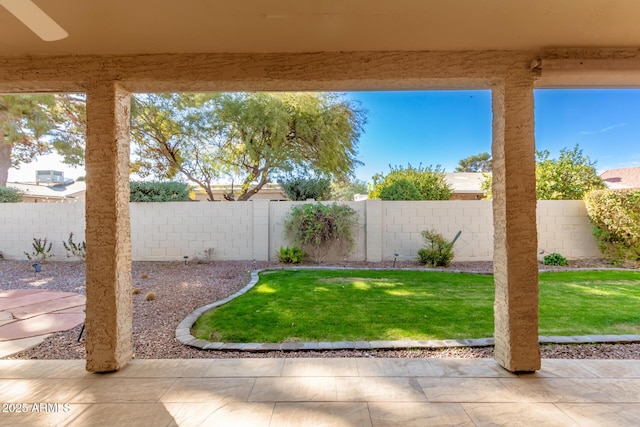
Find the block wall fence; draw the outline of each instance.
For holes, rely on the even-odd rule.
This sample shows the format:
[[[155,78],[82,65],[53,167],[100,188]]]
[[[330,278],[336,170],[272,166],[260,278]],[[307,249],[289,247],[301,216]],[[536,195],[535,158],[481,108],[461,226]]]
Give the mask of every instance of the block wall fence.
[[[206,251],[212,247],[212,260],[277,260],[277,251],[281,246],[290,245],[283,237],[283,223],[292,205],[305,202],[256,201],[224,203],[192,202],[158,203],[130,203],[132,250],[133,261],[182,261],[184,256],[206,258]],[[454,248],[455,261],[484,261],[492,259],[493,245],[492,201],[412,201],[400,202],[369,200],[359,202],[343,202],[356,210],[359,216],[359,225],[356,231],[356,247],[347,260],[356,261],[371,261],[392,260],[397,252],[399,260],[414,260],[423,242],[420,231],[433,228],[451,240],[459,230],[463,233]],[[32,252],[32,238],[47,238],[53,245],[54,261],[68,260],[62,243],[72,231],[76,242],[84,240],[85,220],[85,206],[83,202],[54,204],[0,203],[0,250],[6,259],[26,259],[24,252]],[[600,257],[583,201],[539,201],[537,207],[538,241],[539,252],[549,253],[557,252],[570,259]],[[327,260],[344,260],[333,255]]]

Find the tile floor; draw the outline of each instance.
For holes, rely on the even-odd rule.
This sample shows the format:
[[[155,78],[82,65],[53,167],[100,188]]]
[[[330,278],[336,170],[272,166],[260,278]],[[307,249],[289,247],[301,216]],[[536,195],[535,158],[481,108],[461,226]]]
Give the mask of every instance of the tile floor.
[[[0,360],[0,425],[59,426],[336,426],[539,426],[640,426],[640,361],[582,360],[544,360],[542,370],[535,374],[515,375],[503,370],[491,359],[458,360],[450,359],[308,359],[291,359],[134,360],[121,371],[109,374],[92,374],[84,371],[84,360],[59,361]]]

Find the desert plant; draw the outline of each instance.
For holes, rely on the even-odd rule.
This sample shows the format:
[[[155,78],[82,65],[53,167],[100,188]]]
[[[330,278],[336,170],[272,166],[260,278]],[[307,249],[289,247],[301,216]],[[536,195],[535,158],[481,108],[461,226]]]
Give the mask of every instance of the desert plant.
[[[86,257],[86,245],[85,241],[77,243],[73,241],[73,233],[71,232],[67,241],[68,242],[63,241],[63,245],[67,253],[67,257],[75,256],[75,257],[79,258],[84,261]]]
[[[398,201],[402,201],[423,200],[423,197],[417,187],[410,181],[406,179],[400,179],[381,189],[379,196],[380,200]]]
[[[439,233],[434,230],[424,230],[421,234],[425,242],[426,246],[418,250],[418,260],[423,264],[425,264],[431,267],[448,267],[453,257],[453,246],[461,234],[461,231],[458,232],[452,241],[448,241]]]
[[[23,198],[23,193],[16,189],[8,187],[0,187],[0,203],[17,203],[22,202]]]
[[[305,201],[309,199],[320,200],[326,200],[330,193],[330,180],[326,178],[317,178],[293,177],[295,178],[286,179],[282,178],[278,182],[289,199],[293,201]]]
[[[544,256],[543,261],[544,265],[553,266],[566,266],[568,263],[567,259],[560,254],[558,253],[551,253],[551,254]]]
[[[29,260],[36,260],[44,262],[49,258],[55,256],[52,254],[50,254],[52,247],[52,243],[48,242],[46,238],[42,239],[38,238],[33,238],[33,242],[32,244],[33,250],[31,254],[24,252]]]
[[[146,301],[154,301],[156,298],[156,296],[154,292],[148,292],[145,297]]]
[[[137,295],[141,293],[141,289],[139,288],[134,288],[132,292],[133,295]]]
[[[301,263],[305,256],[305,254],[303,250],[294,246],[295,247],[281,247],[278,254],[279,261],[285,263]]]
[[[206,260],[206,262],[210,262],[209,263],[213,261],[213,258],[214,248],[208,248],[203,251],[203,254]]]
[[[339,254],[345,256],[352,250],[354,243],[353,231],[358,223],[357,212],[348,206],[335,204],[328,205],[318,204],[305,204],[292,207],[289,215],[285,221],[285,236],[295,245],[311,256],[317,263],[327,254],[330,249],[336,249]]]

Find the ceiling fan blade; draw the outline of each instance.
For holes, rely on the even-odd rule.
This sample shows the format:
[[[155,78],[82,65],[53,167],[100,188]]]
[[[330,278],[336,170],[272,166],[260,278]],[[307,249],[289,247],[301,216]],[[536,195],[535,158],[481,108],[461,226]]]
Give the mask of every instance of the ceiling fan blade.
[[[45,41],[53,41],[62,39],[67,37],[68,33],[34,3],[30,0],[0,0],[0,5],[4,6],[7,10],[41,38]]]

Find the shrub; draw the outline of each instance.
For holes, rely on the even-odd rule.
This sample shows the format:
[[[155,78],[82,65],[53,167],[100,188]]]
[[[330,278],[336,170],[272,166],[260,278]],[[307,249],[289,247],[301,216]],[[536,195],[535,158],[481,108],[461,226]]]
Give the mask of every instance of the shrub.
[[[153,292],[148,292],[145,297],[146,301],[154,301],[156,298],[156,294]]]
[[[418,259],[420,263],[425,264],[431,267],[448,267],[453,257],[453,247],[462,232],[458,232],[455,237],[451,242],[447,241],[442,235],[434,230],[424,230],[421,234],[425,242],[426,246],[418,250]]]
[[[446,180],[444,171],[440,166],[432,167],[433,166],[425,167],[421,165],[415,168],[409,164],[407,168],[400,166],[392,167],[390,164],[390,171],[387,175],[377,174],[373,177],[373,189],[369,194],[369,199],[379,199],[384,188],[389,186],[398,181],[406,180],[412,183],[417,189],[421,196],[420,200],[449,200],[452,192],[451,188]]]
[[[567,259],[560,254],[558,253],[551,253],[551,254],[544,256],[543,261],[544,265],[553,266],[566,266],[568,263]]]
[[[320,200],[326,200],[330,193],[330,180],[325,178],[307,178],[297,177],[299,178],[283,179],[279,180],[278,182],[286,194],[289,200],[296,201],[305,201],[309,199]]]
[[[0,203],[17,203],[22,202],[23,198],[23,193],[16,189],[8,187],[0,187]]]
[[[636,263],[640,260],[640,190],[597,190],[586,193],[585,204],[591,221],[594,226],[594,233],[604,257],[616,264],[628,261]]]
[[[189,190],[187,184],[176,182],[138,182],[132,181],[130,184],[130,202],[164,202],[185,201],[189,201]]]
[[[35,260],[45,262],[47,258],[54,257],[50,254],[52,247],[52,243],[48,242],[46,238],[42,239],[38,238],[33,238],[33,242],[32,244],[33,250],[31,254],[24,252],[29,260]]]
[[[294,246],[295,247],[281,247],[278,254],[279,261],[285,263],[301,263],[305,256],[304,251]]]
[[[330,249],[334,248],[342,255],[347,255],[352,249],[354,245],[353,229],[358,225],[358,215],[350,206],[334,204],[328,205],[318,204],[305,204],[292,207],[289,215],[284,224],[285,228],[285,236],[297,246],[312,257],[317,262],[325,256]]]
[[[381,189],[378,197],[382,200],[400,201],[403,200],[407,201],[418,200],[424,200],[419,190],[413,183],[406,179],[401,179]]]
[[[73,233],[70,233],[67,242],[63,241],[63,245],[67,253],[67,257],[75,256],[79,258],[84,261],[86,257],[86,245],[85,240],[76,244],[73,240]]]

